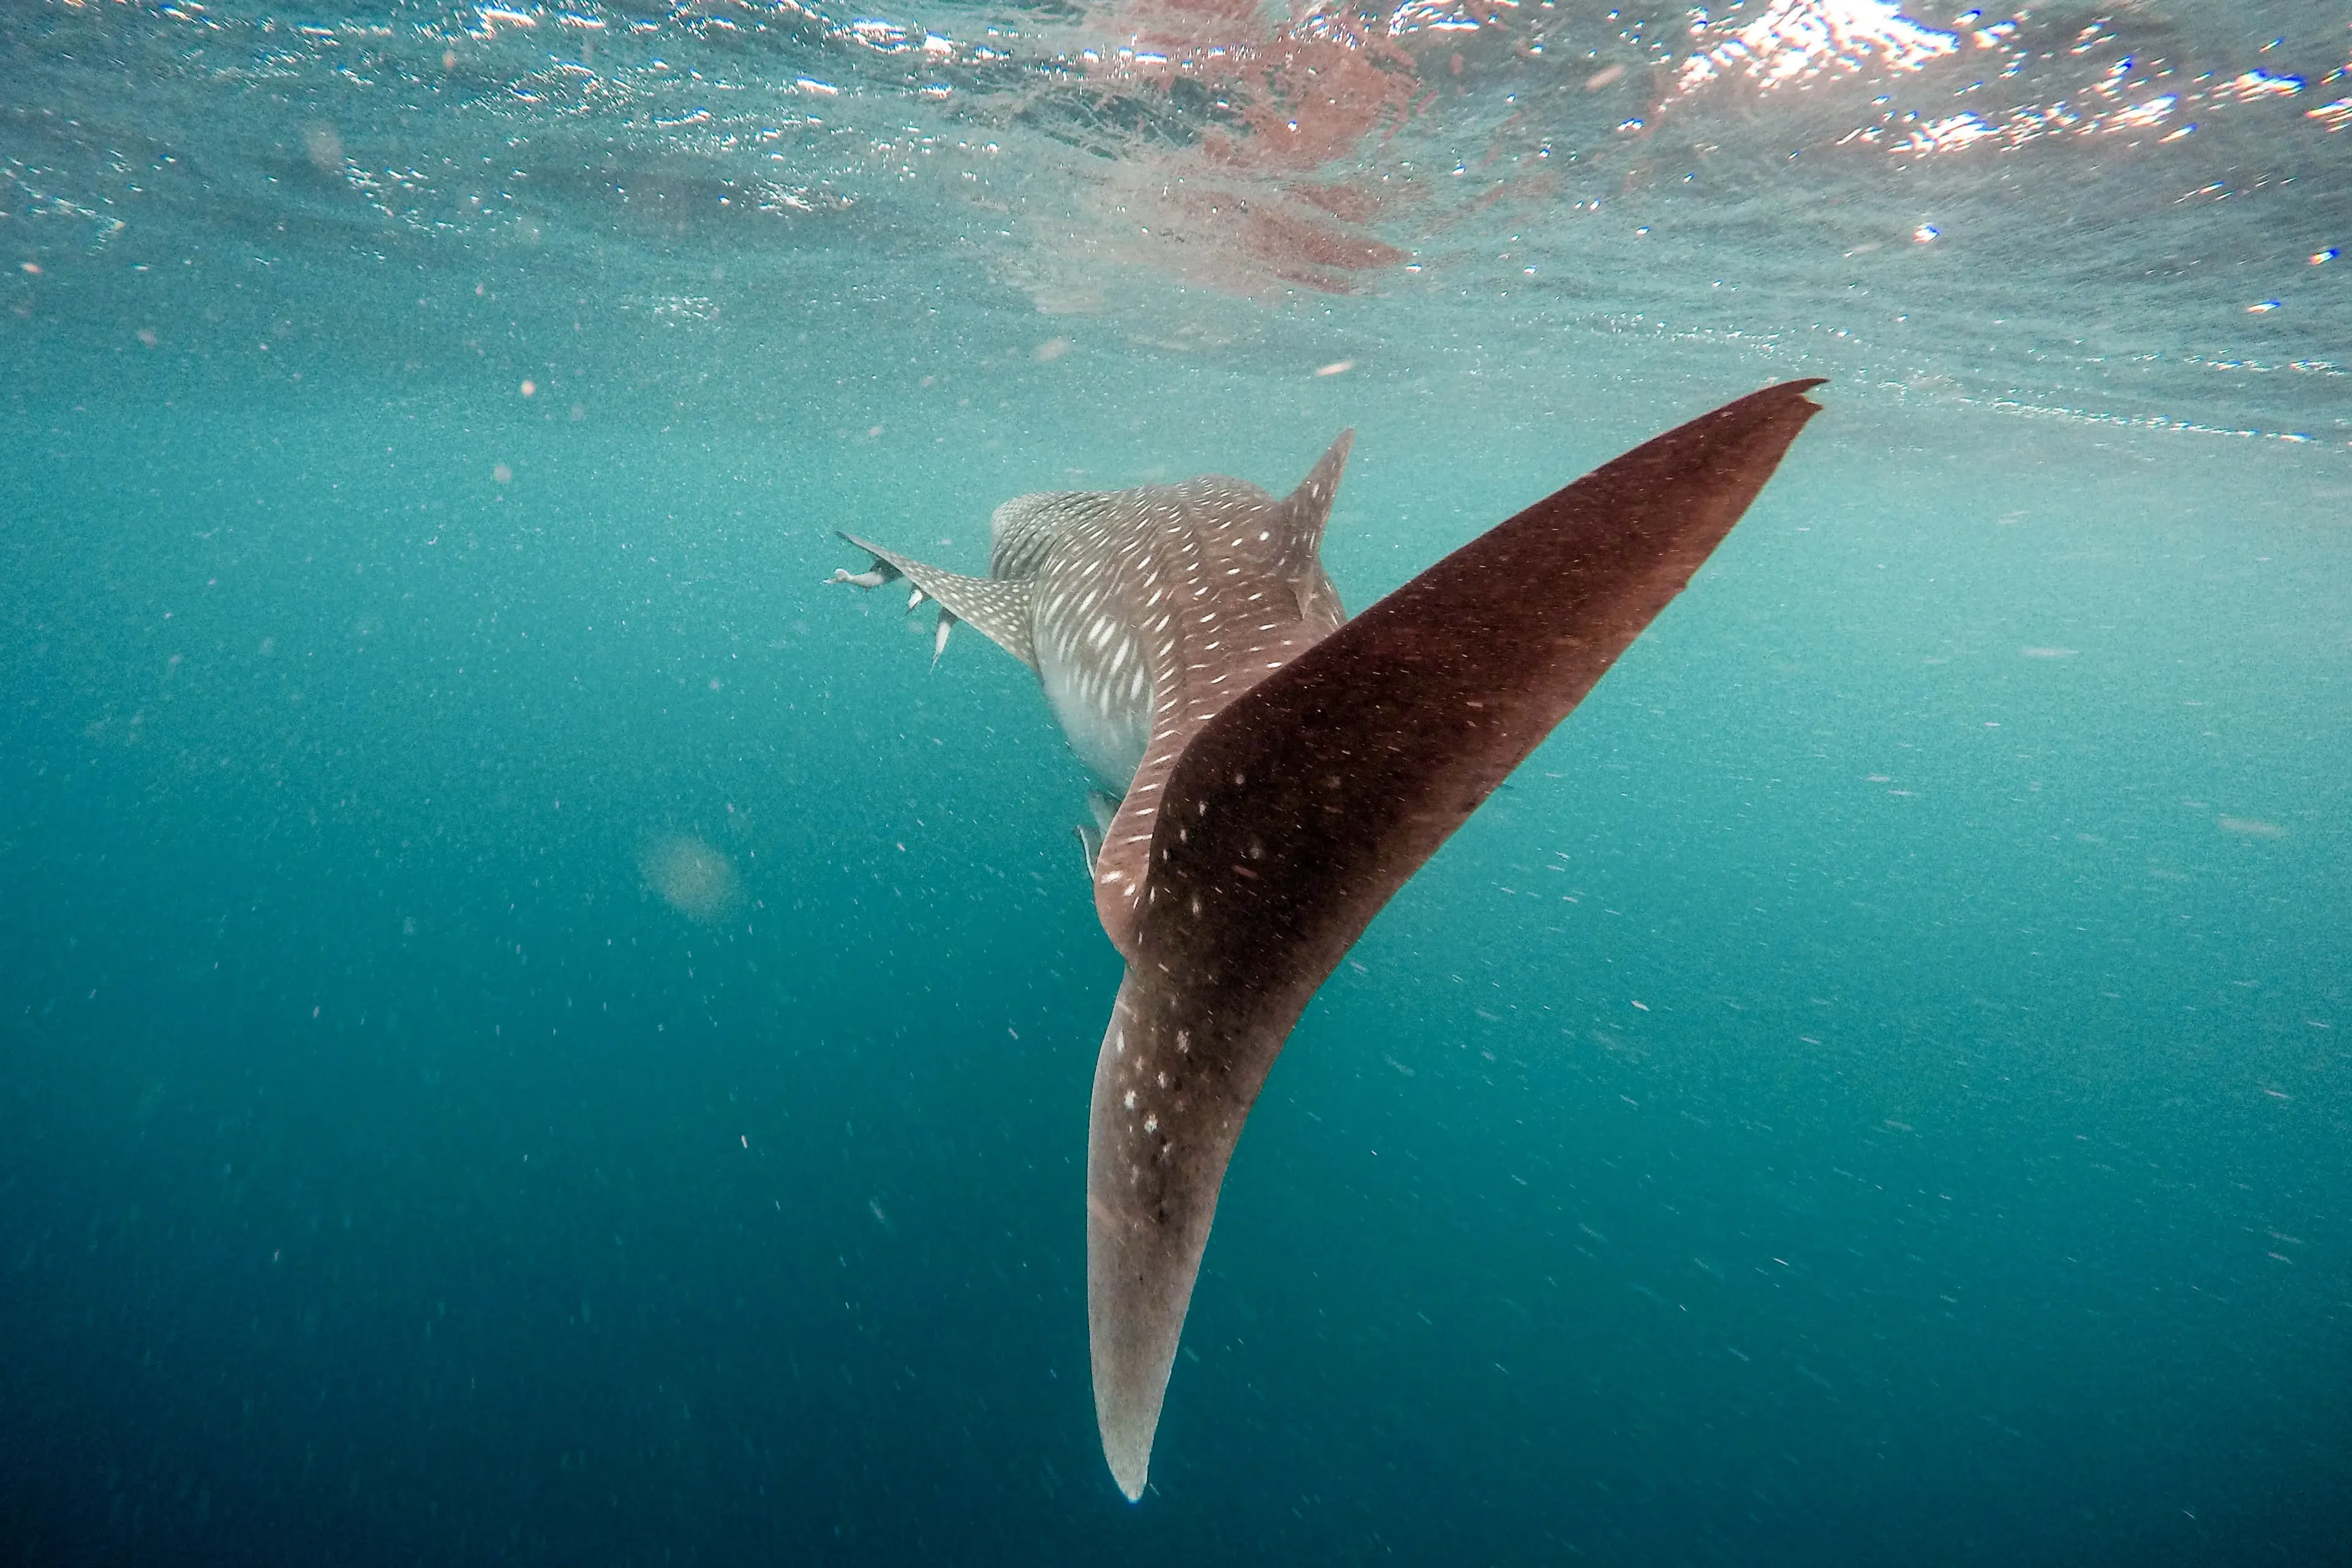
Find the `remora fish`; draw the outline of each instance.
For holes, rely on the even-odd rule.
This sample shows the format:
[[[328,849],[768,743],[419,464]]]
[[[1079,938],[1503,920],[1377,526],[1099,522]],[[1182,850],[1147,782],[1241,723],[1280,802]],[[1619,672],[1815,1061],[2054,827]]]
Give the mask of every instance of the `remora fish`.
[[[960,577],[852,537],[876,565],[833,580],[876,587],[902,575],[941,606],[934,659],[956,620],[968,621],[1034,668],[1076,752],[1124,797],[1089,849],[1100,922],[1129,964],[1095,1069],[1087,1158],[1087,1294],[1094,1391],[1106,1459],[1127,1498],[1140,1499],[1168,1377],[1232,1150],[1271,1065],[1312,996],[1384,903],[1575,705],[1690,578],[1742,514],[1817,408],[1807,379],[1759,391],[1659,437],[1508,519],[1348,622],[1319,563],[1319,543],[1353,433],[1344,433],[1287,499],[1223,476],[1118,492],[1026,495],[997,509],[989,577]]]

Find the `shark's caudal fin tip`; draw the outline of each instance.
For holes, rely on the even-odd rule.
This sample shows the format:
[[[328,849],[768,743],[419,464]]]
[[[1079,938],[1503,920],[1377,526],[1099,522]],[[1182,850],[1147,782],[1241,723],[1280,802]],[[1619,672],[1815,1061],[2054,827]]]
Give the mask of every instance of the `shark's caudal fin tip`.
[[[1103,1412],[1102,1432],[1105,1456],[1116,1484],[1129,1503],[1139,1502],[1149,1479],[1150,1460],[1156,1423],[1156,1410],[1149,1422],[1139,1424],[1117,1420],[1108,1410]]]
[[[1145,1346],[1126,1339],[1115,1348],[1103,1342],[1098,1321],[1093,1336],[1095,1402],[1103,1454],[1115,1482],[1129,1501],[1139,1501],[1149,1479],[1150,1464],[1172,1357],[1157,1354],[1158,1346]],[[1147,1338],[1160,1338],[1150,1331],[1160,1330],[1171,1342],[1182,1319],[1184,1300],[1179,1300],[1172,1322],[1162,1313],[1148,1314],[1153,1321],[1144,1325]],[[1121,1325],[1130,1331],[1139,1326],[1131,1321]]]

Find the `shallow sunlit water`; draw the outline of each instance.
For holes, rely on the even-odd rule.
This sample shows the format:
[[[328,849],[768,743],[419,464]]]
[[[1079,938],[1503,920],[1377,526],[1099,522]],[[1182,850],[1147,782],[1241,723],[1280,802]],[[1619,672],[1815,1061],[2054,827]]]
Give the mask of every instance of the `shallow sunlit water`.
[[[26,1562],[2335,1562],[2352,1552],[2352,16],[2309,3],[1913,11],[1871,0],[1778,0],[1697,11],[1412,2],[1393,12],[1216,3],[836,13],[780,0],[352,6],[25,2],[0,11],[0,1542]],[[1025,671],[966,629],[931,669],[931,622],[823,579],[863,562],[836,528],[979,571],[990,508],[1017,492],[1233,473],[1286,490],[1342,426],[1359,432],[1325,558],[1352,609],[1596,462],[1735,395],[1818,375],[1825,411],[1694,586],[1380,919],[1299,1026],[1234,1162],[1140,1506],[1110,1484],[1087,1392],[1081,1176],[1088,1077],[1118,973],[1078,862],[1086,784]]]

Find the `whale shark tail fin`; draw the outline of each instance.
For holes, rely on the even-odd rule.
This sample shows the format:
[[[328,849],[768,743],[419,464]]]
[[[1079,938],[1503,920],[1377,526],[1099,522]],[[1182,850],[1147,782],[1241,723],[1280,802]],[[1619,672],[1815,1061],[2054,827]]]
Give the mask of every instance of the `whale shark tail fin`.
[[[918,590],[910,609],[925,595],[938,602],[943,616],[970,624],[1034,669],[1036,662],[1032,634],[1031,607],[1034,586],[1029,581],[966,576],[934,567],[844,531],[840,536],[875,559],[876,568],[864,575],[837,571],[832,580],[873,588],[902,575]],[[936,651],[945,649],[944,630],[952,621],[943,617]]]
[[[1088,1307],[1094,1385],[1106,1459],[1129,1499],[1141,1495],[1165,1389],[1230,1155],[1267,1072],[1309,999],[1390,897],[1575,706],[1705,562],[1761,489],[1816,407],[1804,380],[1758,392],[1648,442],[1490,530],[1275,670],[1197,728],[1167,772],[1124,951],[1130,962],[1096,1068],[1087,1157]]]

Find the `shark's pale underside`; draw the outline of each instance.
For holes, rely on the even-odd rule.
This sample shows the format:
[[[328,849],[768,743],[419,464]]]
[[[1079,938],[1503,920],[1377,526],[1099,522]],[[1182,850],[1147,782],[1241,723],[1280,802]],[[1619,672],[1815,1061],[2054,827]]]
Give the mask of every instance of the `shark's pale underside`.
[[[1101,924],[1128,963],[1095,1072],[1087,1161],[1087,1295],[1095,1398],[1107,1461],[1127,1497],[1140,1498],[1171,1367],[1231,1152],[1270,1067],[1311,997],[1388,899],[1577,703],[1708,557],[1759,490],[1816,406],[1808,379],[1759,391],[1659,437],[1494,527],[1349,622],[1319,563],[1319,544],[1351,439],[1344,433],[1286,499],[1223,476],[1118,492],[1025,495],[997,509],[988,577],[958,576],[851,536],[875,566],[835,579],[874,588],[901,576],[940,607],[935,659],[955,621],[967,621],[1033,668],[1076,754],[1121,798],[1086,841]]]

